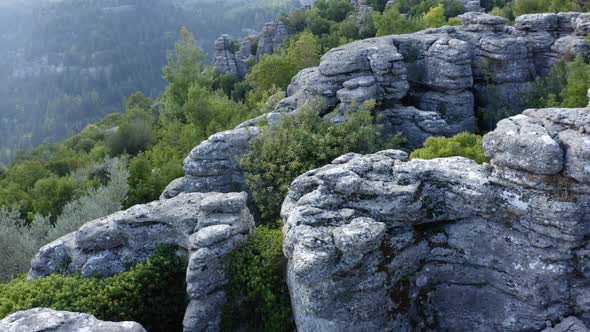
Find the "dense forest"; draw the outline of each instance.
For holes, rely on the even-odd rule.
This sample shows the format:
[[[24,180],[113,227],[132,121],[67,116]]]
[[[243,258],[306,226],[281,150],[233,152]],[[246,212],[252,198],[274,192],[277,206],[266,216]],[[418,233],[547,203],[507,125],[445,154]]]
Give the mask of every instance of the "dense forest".
[[[42,143],[66,138],[82,130],[86,124],[97,121],[109,113],[124,111],[125,98],[135,91],[142,91],[146,96],[156,97],[165,86],[160,68],[165,64],[165,52],[172,47],[178,31],[183,24],[197,33],[197,44],[206,50],[212,50],[214,40],[221,32],[241,36],[260,28],[264,23],[296,3],[288,1],[215,1],[127,0],[89,1],[65,0],[63,1],[21,2],[0,3],[0,162],[6,163],[19,150],[28,150]]]
[[[245,80],[214,72],[201,45],[226,28],[211,15],[220,4],[185,1],[172,6],[165,1],[112,1],[112,8],[100,7],[101,15],[96,15],[96,1],[85,2],[87,9],[66,0],[44,8],[42,12],[28,8],[11,9],[14,14],[0,19],[0,26],[45,41],[28,45],[14,34],[0,34],[6,56],[0,56],[0,61],[12,60],[7,82],[0,82],[0,128],[4,158],[12,157],[6,168],[0,168],[0,252],[8,258],[0,270],[0,281],[11,281],[0,285],[0,298],[11,299],[0,303],[0,317],[29,306],[33,298],[39,305],[95,313],[104,319],[136,319],[159,331],[174,329],[180,322],[146,316],[147,305],[130,312],[128,303],[151,303],[185,267],[166,247],[148,261],[123,274],[101,281],[73,276],[53,276],[27,284],[23,275],[29,267],[30,258],[39,247],[91,220],[126,207],[155,200],[170,181],[182,175],[182,161],[193,147],[213,134],[274,109],[292,78],[301,69],[318,65],[321,55],[331,48],[358,39],[455,24],[464,9],[459,0],[400,0],[386,9],[384,0],[368,0],[374,12],[358,12],[348,0],[318,0],[312,9],[286,11],[279,18],[295,32],[280,50],[253,63]],[[246,317],[260,323],[258,331],[286,331],[291,327],[289,300],[285,288],[279,210],[289,184],[298,175],[348,152],[366,153],[403,146],[403,136],[382,142],[374,101],[356,105],[347,122],[338,126],[319,116],[312,105],[272,129],[266,128],[241,162],[260,217],[258,236],[233,258],[230,303],[226,309],[226,317]],[[590,62],[580,55],[568,63],[557,63],[546,77],[539,77],[523,102],[530,107],[578,107],[587,105],[586,89],[590,84]],[[459,155],[486,163],[479,135],[464,133],[451,138],[431,138],[410,157],[427,159]],[[572,1],[518,0],[511,2],[499,0],[484,2],[485,8],[512,20],[516,14],[563,10],[584,10],[583,4]],[[257,26],[289,3],[239,3],[231,9],[219,12],[236,24],[236,35],[245,27]],[[128,283],[138,285],[131,295],[106,311],[98,302],[117,297],[119,288]],[[44,292],[60,292],[58,285],[69,285],[72,295],[55,294],[55,298],[72,298],[66,303],[35,297]],[[42,17],[31,26],[17,24],[17,15]],[[157,277],[156,293],[142,293],[143,285]],[[188,15],[192,17],[183,29],[173,15]],[[227,330],[233,330],[240,322],[226,319]],[[182,298],[169,305],[169,309],[183,308]],[[252,306],[231,307],[238,298]],[[73,34],[71,21],[84,28]],[[42,144],[28,152],[14,152]],[[160,318],[175,314],[163,311]],[[6,63],[1,63],[0,71],[6,71]],[[246,280],[263,280],[251,285]],[[68,138],[58,143],[44,142]],[[98,286],[98,294],[88,290]],[[249,307],[250,312],[235,312]],[[59,7],[61,15],[52,15]],[[181,292],[177,286],[169,291]],[[120,35],[114,42],[111,35]]]

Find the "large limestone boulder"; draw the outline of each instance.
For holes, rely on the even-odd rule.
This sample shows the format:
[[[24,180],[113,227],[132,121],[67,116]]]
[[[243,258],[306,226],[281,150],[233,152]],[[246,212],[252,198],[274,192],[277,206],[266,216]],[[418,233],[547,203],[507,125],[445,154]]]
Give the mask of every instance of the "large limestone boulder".
[[[135,206],[131,208],[85,224],[77,231],[69,234],[43,247],[33,260],[29,278],[36,278],[55,273],[81,272],[83,276],[108,277],[124,271],[134,264],[146,260],[159,244],[174,244],[187,253],[189,257],[186,279],[188,296],[190,303],[185,314],[184,327],[186,332],[210,331],[218,330],[221,317],[221,309],[226,300],[223,287],[228,281],[226,270],[230,253],[246,242],[255,229],[254,220],[247,207],[248,197],[247,193],[184,193],[172,198]]]
[[[87,314],[62,311],[58,311],[46,308],[37,308],[24,311],[20,311],[8,316],[0,321],[0,331],[5,332],[103,332],[147,332],[140,324],[134,322],[110,322],[102,321],[91,315]]]
[[[185,176],[172,181],[165,189],[160,198],[173,198],[181,193],[192,192],[238,192],[247,190],[243,173],[239,164],[240,158],[250,150],[250,142],[259,135],[260,129],[255,126],[246,126],[218,133],[213,135],[193,149],[184,161],[184,168]]]
[[[292,183],[282,211],[284,222],[284,252],[288,259],[288,282],[298,331],[564,331],[586,331],[590,321],[590,261],[588,257],[590,226],[590,109],[545,109],[528,111],[500,123],[498,129],[484,137],[486,155],[493,158],[491,164],[479,165],[462,157],[407,161],[407,153],[390,149],[370,155],[347,154],[336,159],[332,164],[303,174]]]

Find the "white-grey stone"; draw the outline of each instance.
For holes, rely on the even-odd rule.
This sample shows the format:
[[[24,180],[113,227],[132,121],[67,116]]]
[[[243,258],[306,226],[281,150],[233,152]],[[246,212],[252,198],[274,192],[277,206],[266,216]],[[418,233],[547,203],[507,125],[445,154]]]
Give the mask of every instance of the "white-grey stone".
[[[323,167],[302,174],[292,184],[282,207],[284,243],[284,252],[288,259],[288,282],[298,331],[529,331],[586,331],[590,320],[590,261],[587,257],[590,248],[590,178],[583,168],[589,166],[590,109],[545,109],[526,111],[521,115],[502,121],[496,130],[484,137],[486,154],[494,158],[490,164],[479,165],[462,157],[405,161],[400,152],[386,151],[370,155],[348,154]]]
[[[5,332],[147,332],[140,324],[134,322],[112,322],[102,321],[89,314],[61,311],[45,308],[36,308],[25,311],[19,311],[6,317],[0,321],[0,331]]]

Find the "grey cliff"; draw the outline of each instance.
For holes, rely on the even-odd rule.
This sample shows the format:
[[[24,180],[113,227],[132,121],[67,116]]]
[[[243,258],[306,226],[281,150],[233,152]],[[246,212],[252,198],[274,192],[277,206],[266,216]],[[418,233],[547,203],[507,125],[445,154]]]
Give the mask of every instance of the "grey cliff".
[[[298,331],[552,331],[586,331],[590,321],[590,262],[588,258],[590,226],[590,109],[541,109],[526,111],[521,115],[501,121],[497,129],[484,137],[485,153],[493,159],[490,164],[481,165],[461,157],[408,161],[405,152],[389,150],[370,155],[347,154],[336,159],[332,164],[306,173],[293,182],[283,206],[284,230],[284,251],[288,259],[288,281]]]

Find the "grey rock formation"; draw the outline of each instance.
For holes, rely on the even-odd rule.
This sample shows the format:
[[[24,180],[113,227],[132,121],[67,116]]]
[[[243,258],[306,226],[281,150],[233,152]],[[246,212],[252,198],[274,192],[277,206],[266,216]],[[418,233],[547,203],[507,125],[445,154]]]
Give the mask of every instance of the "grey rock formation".
[[[206,229],[216,223],[227,224],[231,221],[239,228],[250,224],[252,218],[245,204],[247,197],[246,193],[183,193],[173,198],[134,206],[127,210],[118,212],[103,218],[86,223],[77,231],[69,234],[41,248],[32,261],[28,278],[36,278],[55,273],[64,273],[81,272],[83,276],[91,276],[108,277],[124,271],[131,266],[148,258],[158,244],[173,244],[185,249],[190,249],[191,236],[200,232],[202,228]],[[229,215],[220,215],[221,211]]]
[[[184,161],[184,168],[185,176],[172,181],[162,193],[161,198],[170,198],[184,192],[234,192],[247,191],[242,171],[239,165],[239,159],[249,151],[249,143],[260,134],[260,129],[254,126],[240,126],[236,129],[222,132],[213,135],[193,149]]]
[[[575,317],[567,317],[561,322],[553,327],[548,327],[541,332],[590,332],[590,330],[582,321]]]
[[[223,200],[209,199],[211,194],[206,197],[202,209],[208,213],[207,217],[199,218],[200,229],[191,235],[188,242],[189,248],[189,261],[186,278],[187,284],[187,291],[190,301],[183,322],[185,332],[206,332],[219,331],[221,320],[222,308],[226,301],[225,293],[222,289],[228,282],[227,270],[228,258],[231,253],[247,241],[249,236],[255,229],[254,220],[245,205],[247,200],[246,194],[233,194],[230,199]]]
[[[293,78],[287,92],[287,97],[278,104],[275,113],[292,112],[318,98],[325,99],[325,112],[334,107],[347,108],[354,101],[361,102],[368,99],[376,99],[379,103],[379,109],[392,116],[409,112],[390,112],[389,109],[407,110],[406,106],[413,106],[421,111],[433,113],[430,118],[439,117],[436,121],[441,126],[433,131],[450,135],[465,131],[474,131],[476,124],[476,109],[485,108],[494,103],[513,113],[519,112],[522,98],[537,75],[547,73],[551,65],[559,60],[571,58],[572,54],[589,54],[589,49],[584,34],[590,21],[590,15],[577,13],[539,14],[524,15],[517,18],[514,27],[506,26],[506,19],[479,12],[469,12],[460,16],[463,22],[462,26],[430,29],[411,34],[388,36],[359,41],[333,49],[324,55],[318,67],[304,69]],[[420,146],[424,140],[414,138],[429,136],[420,134],[410,139],[410,147]],[[385,122],[398,123],[403,119],[395,118]],[[395,132],[384,132],[389,136]],[[500,118],[502,113],[494,116]]]
[[[91,315],[87,314],[62,311],[57,311],[45,308],[37,308],[24,311],[20,311],[8,316],[0,321],[0,331],[7,332],[105,332],[147,332],[140,324],[134,322],[110,322],[102,321]]]
[[[396,48],[389,40],[382,38],[374,38],[356,42],[331,50],[322,57],[319,67],[305,69],[293,78],[288,90],[288,97],[279,103],[276,111],[292,111],[306,103],[311,99],[320,97],[326,100],[326,111],[341,102],[345,107],[354,99],[360,101],[374,98],[383,102],[396,102],[406,95],[409,87],[406,75],[406,69]]]
[[[247,207],[248,195],[244,193],[183,193],[173,198],[135,206],[127,210],[87,223],[77,231],[67,235],[43,247],[33,260],[29,278],[35,278],[55,273],[80,271],[83,276],[107,277],[124,271],[135,263],[146,260],[158,244],[175,244],[189,253],[189,263],[186,277],[188,294],[190,303],[185,316],[184,324],[186,332],[207,331],[216,331],[221,318],[221,308],[225,301],[225,296],[221,288],[227,281],[225,271],[228,255],[239,246],[244,243],[255,228],[254,220]]]
[[[382,124],[384,136],[388,136],[392,133],[401,133],[407,141],[408,148],[411,149],[419,148],[422,143],[429,137],[434,136],[448,136],[455,133],[444,119],[437,112],[427,111],[423,111],[414,107],[397,106],[392,108],[387,109],[380,112],[383,116]]]
[[[232,40],[227,34],[222,34],[215,42],[214,53],[214,70],[221,73],[235,74],[242,79],[244,79],[248,72],[248,63],[253,56],[252,53],[252,43],[250,38],[244,38],[240,43],[240,47],[238,51],[233,50],[232,46],[236,41]]]
[[[279,19],[274,21],[265,23],[265,24],[261,32],[260,32],[256,55],[259,59],[263,55],[267,54],[271,54],[283,44],[283,43],[291,34],[287,26],[285,26]]]
[[[284,251],[288,259],[288,282],[298,331],[496,331],[585,331],[590,321],[590,262],[588,258],[590,221],[590,109],[544,109],[526,111],[521,115],[502,121],[497,130],[484,137],[486,155],[493,158],[491,164],[479,165],[462,157],[406,161],[407,154],[396,150],[388,150],[369,155],[348,154],[335,159],[332,164],[303,174],[292,183],[282,211],[284,222]]]
[[[481,5],[480,0],[461,0],[465,8],[465,11],[468,12],[483,12],[484,10],[483,6],[482,8]]]

